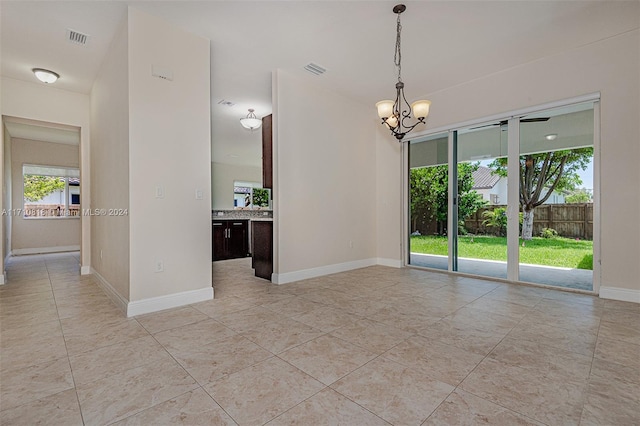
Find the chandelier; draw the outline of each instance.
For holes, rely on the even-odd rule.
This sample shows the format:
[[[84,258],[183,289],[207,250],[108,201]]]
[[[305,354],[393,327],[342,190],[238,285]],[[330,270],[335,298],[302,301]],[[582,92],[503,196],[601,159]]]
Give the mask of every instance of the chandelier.
[[[384,100],[376,103],[378,114],[382,120],[382,124],[386,126],[396,138],[400,142],[408,132],[412,130],[419,124],[424,124],[429,112],[431,102],[427,100],[418,100],[409,105],[404,93],[404,85],[401,75],[401,31],[402,29],[400,15],[406,10],[406,6],[402,4],[398,4],[393,8],[393,12],[397,14],[397,22],[396,41],[394,57],[394,63],[398,71],[398,80],[396,84],[396,97],[395,101],[389,100]],[[412,124],[412,112],[416,121]]]

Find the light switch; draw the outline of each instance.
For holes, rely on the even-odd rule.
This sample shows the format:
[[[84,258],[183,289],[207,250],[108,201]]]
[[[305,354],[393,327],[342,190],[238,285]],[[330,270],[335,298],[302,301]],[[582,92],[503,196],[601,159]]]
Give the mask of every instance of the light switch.
[[[164,190],[163,186],[159,185],[155,187],[155,198],[164,198]]]
[[[203,191],[199,189],[196,189],[195,192],[195,196],[196,200],[202,200],[203,198]]]

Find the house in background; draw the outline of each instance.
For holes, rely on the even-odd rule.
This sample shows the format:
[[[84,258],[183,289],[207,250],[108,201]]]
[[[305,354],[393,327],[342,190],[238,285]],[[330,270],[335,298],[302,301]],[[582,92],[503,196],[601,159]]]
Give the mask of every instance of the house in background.
[[[507,198],[507,178],[494,174],[490,168],[484,166],[480,166],[473,172],[472,176],[474,183],[472,189],[482,196],[483,200],[485,200],[491,205],[499,205],[506,204]],[[565,195],[556,191],[554,191],[544,204],[565,204]]]
[[[482,198],[492,205],[499,205],[506,202],[507,198],[507,179],[501,177],[493,173],[491,168],[480,166],[472,174],[474,184],[472,189],[482,196]]]

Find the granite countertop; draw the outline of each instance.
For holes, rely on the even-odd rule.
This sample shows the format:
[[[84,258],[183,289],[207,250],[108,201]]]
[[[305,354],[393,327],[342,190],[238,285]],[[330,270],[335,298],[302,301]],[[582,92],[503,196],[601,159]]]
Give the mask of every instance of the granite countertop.
[[[273,216],[273,210],[255,210],[212,210],[212,219],[215,220],[272,220]]]

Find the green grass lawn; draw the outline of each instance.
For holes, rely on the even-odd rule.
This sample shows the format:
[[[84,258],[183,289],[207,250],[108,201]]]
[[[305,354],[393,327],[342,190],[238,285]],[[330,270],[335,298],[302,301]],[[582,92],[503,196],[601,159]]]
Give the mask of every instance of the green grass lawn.
[[[532,241],[527,241],[524,247],[520,246],[520,263],[593,270],[593,241],[577,240],[559,237],[552,239],[546,239],[535,236]],[[506,237],[484,236],[460,236],[458,247],[459,257],[503,261],[507,261],[507,248]],[[448,250],[447,237],[433,236],[411,236],[411,252],[427,254],[446,255]]]

